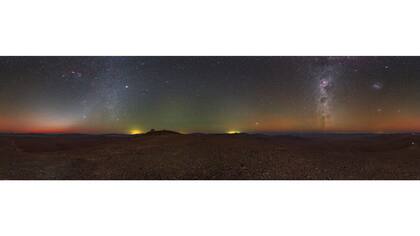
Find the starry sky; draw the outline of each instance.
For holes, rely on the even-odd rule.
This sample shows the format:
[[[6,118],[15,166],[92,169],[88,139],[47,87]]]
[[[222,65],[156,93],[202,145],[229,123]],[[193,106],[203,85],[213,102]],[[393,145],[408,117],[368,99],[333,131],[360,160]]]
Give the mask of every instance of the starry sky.
[[[0,132],[73,133],[126,133],[143,132],[153,129],[167,129],[187,133],[197,132],[222,133],[235,131],[268,133],[273,132],[409,132],[420,131],[420,57],[256,57],[252,56],[224,57],[204,57],[196,56],[174,57],[73,57],[64,56],[60,57],[0,57]]]

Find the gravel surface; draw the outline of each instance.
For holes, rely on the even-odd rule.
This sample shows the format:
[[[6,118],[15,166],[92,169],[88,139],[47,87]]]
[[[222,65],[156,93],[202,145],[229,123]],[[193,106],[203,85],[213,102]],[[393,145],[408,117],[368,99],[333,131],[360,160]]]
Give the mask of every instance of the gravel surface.
[[[72,179],[109,180],[131,179],[136,180],[304,180],[334,180],[413,179],[420,179],[420,136],[409,134],[355,135],[268,136],[258,135],[215,135],[195,134],[183,135],[170,133],[159,135],[119,136],[63,135],[56,136],[48,135],[23,136],[19,135],[0,136],[0,179],[68,180]]]

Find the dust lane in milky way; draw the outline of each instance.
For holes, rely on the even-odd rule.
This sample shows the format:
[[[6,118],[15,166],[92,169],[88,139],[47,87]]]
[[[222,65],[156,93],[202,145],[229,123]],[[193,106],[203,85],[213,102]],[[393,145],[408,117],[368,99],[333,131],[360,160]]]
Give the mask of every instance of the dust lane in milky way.
[[[91,133],[139,133],[152,129],[167,129],[185,132],[311,132],[317,131],[338,132],[409,132],[420,131],[420,57],[0,57],[0,132]]]

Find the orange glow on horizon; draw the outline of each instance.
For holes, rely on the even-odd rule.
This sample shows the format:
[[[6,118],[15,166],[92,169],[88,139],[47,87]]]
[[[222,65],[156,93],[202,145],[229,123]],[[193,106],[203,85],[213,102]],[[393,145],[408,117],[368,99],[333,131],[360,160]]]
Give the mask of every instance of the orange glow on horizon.
[[[226,134],[239,134],[242,132],[235,130],[231,130],[226,132],[228,133]]]
[[[142,130],[137,129],[133,129],[129,131],[129,134],[134,135],[136,135],[144,133]]]
[[[246,122],[238,124],[238,128],[221,131],[228,134],[233,134],[245,132],[255,133],[274,132],[369,132],[373,133],[406,132],[420,132],[420,119],[414,116],[401,115],[397,117],[382,117],[375,119],[354,120],[353,122],[341,123],[323,130],[314,126],[314,121],[310,119],[300,120],[275,116],[270,116],[262,118],[252,118]],[[117,127],[110,129],[103,126],[94,126],[86,127],[70,119],[55,120],[51,119],[43,119],[36,117],[19,117],[15,118],[2,116],[0,119],[0,132],[7,133],[44,133],[48,134],[57,133],[89,133],[93,134],[110,133],[126,133],[134,135],[144,133],[143,129],[135,128],[125,130]],[[193,129],[188,132],[203,132],[205,131]],[[236,127],[232,121],[232,124],[227,124],[226,127]],[[220,131],[207,130],[208,133],[216,132]],[[178,131],[175,127],[173,131]]]

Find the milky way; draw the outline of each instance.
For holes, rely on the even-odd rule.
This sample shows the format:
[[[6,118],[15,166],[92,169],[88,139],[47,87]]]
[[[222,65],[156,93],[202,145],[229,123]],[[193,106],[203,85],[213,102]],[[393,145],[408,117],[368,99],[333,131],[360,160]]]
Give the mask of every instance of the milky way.
[[[319,84],[319,91],[318,106],[322,129],[324,129],[331,125],[332,120],[331,105],[332,101],[331,87],[332,89],[333,80],[331,77],[328,77],[320,79]]]
[[[314,77],[315,81],[314,90],[315,88],[316,99],[317,113],[319,125],[321,130],[325,130],[331,128],[334,124],[334,95],[335,85],[337,81],[337,77],[339,76],[340,69],[338,68],[339,64],[337,64],[333,61],[327,60],[327,64],[322,65],[317,68],[310,74]]]

